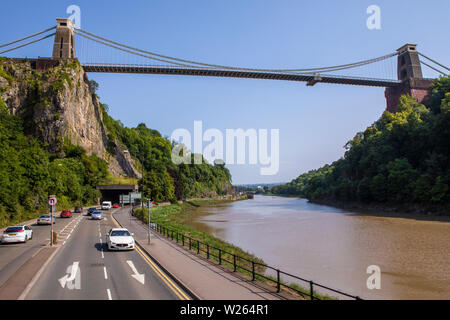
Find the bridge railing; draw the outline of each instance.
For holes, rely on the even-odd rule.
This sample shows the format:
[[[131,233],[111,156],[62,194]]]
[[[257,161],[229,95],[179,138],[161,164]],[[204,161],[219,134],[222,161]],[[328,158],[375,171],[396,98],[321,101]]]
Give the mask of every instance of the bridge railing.
[[[291,292],[311,300],[342,299],[347,299],[362,300],[360,297],[349,294],[343,292],[291,274],[265,264],[260,263],[237,255],[222,249],[210,245],[176,230],[167,227],[151,221],[150,225],[152,229],[161,235],[185,247],[199,255],[204,256],[208,260],[214,259],[219,265],[223,265],[230,268],[235,272],[239,271],[251,277],[251,281],[259,280],[273,285],[276,292],[279,293],[283,291]],[[144,214],[141,218],[144,223]]]

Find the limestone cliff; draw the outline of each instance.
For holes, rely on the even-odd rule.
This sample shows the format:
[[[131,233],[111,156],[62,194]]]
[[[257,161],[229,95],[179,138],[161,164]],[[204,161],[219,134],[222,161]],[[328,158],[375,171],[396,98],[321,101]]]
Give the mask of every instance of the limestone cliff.
[[[103,124],[102,113],[98,99],[90,85],[87,75],[76,60],[60,61],[54,61],[42,68],[39,60],[19,60],[0,58],[0,97],[10,112],[23,118],[26,131],[40,138],[49,152],[59,155],[63,153],[63,144],[65,139],[69,139],[72,143],[83,147],[89,155],[94,153],[108,162],[110,173],[114,176],[140,177],[131,158],[125,157],[120,147],[116,147],[117,152],[113,155],[109,154],[107,150],[108,141],[106,129]]]

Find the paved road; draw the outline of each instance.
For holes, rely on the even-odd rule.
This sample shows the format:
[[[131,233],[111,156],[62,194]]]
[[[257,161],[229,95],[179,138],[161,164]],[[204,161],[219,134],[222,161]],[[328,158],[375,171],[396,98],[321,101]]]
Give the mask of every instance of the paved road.
[[[82,299],[91,300],[164,300],[185,299],[189,297],[142,252],[138,249],[134,251],[122,252],[107,252],[105,241],[107,232],[116,225],[109,214],[105,214],[105,219],[101,221],[93,221],[88,217],[83,217],[69,239],[64,244],[35,284],[27,296],[27,300],[39,300],[43,299],[58,300],[78,300]]]
[[[42,247],[50,242],[50,226],[39,226],[35,224],[31,224],[31,228],[33,229],[33,239],[24,244],[4,244],[0,245],[0,287],[29,259]],[[81,216],[80,214],[73,214],[73,219],[62,219],[55,214],[56,218],[56,222],[54,226],[54,231],[59,233],[64,229],[63,231],[70,230],[70,226],[66,227]],[[65,234],[61,234],[61,238],[65,238]]]

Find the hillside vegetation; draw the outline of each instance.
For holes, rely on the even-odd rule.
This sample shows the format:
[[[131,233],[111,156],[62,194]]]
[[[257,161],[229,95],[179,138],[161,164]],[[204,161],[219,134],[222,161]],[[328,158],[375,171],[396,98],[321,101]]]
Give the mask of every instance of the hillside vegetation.
[[[66,209],[74,206],[95,204],[101,196],[95,186],[107,182],[134,182],[138,180],[121,175],[115,176],[113,170],[120,171],[120,165],[117,160],[117,147],[122,152],[124,147],[128,149],[133,161],[137,160],[144,165],[144,178],[138,182],[145,195],[158,202],[228,193],[231,189],[231,175],[224,166],[214,166],[205,162],[201,165],[174,165],[171,160],[171,142],[156,131],[141,124],[135,128],[127,128],[107,114],[107,106],[100,103],[95,93],[98,84],[90,82],[77,60],[61,61],[54,67],[42,72],[36,71],[30,61],[0,58],[0,227],[34,218],[48,210],[47,200],[49,195],[56,195],[58,199],[58,209]]]
[[[418,104],[411,96],[403,96],[397,113],[384,112],[381,118],[363,132],[358,133],[345,147],[346,151],[343,158],[331,164],[301,175],[290,183],[272,188],[271,192],[275,194],[300,196],[315,201],[344,202],[351,201],[355,202],[394,205],[411,205],[429,209],[437,209],[448,208],[450,204],[450,77],[442,77],[432,85],[430,101],[427,105]]]
[[[202,164],[185,164],[175,165],[171,160],[172,144],[167,138],[162,137],[158,131],[150,129],[142,123],[135,128],[127,128],[119,121],[113,119],[107,114],[108,105],[100,104],[103,111],[103,120],[108,132],[109,152],[113,153],[117,145],[115,141],[120,145],[125,145],[132,157],[139,160],[144,169],[144,177],[139,182],[141,188],[148,197],[157,202],[172,201],[200,197],[223,195],[231,192],[231,175],[228,169],[223,165],[211,165],[204,158]],[[99,87],[94,82],[93,87]]]
[[[43,143],[34,137],[24,133],[23,120],[17,116],[10,115],[3,103],[0,107],[0,226],[16,223],[33,218],[40,213],[45,212],[47,207],[46,203],[49,195],[58,195],[58,207],[62,209],[77,204],[85,204],[96,203],[100,193],[95,189],[98,182],[107,175],[107,163],[95,155],[87,156],[84,149],[73,145],[68,140],[63,144],[66,156],[62,157],[50,153],[43,147]]]

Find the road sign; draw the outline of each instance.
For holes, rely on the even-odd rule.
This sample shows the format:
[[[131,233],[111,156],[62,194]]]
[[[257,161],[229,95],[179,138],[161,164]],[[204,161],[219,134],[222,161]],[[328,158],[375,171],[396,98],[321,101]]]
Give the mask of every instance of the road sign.
[[[50,197],[48,201],[49,205],[51,206],[55,206],[57,203],[57,199],[54,197]]]
[[[120,195],[120,202],[123,204],[130,204],[131,202],[131,196],[129,195]]]
[[[133,202],[134,202],[134,200],[140,199],[142,198],[142,194],[140,193],[133,193],[135,192],[129,194],[130,196],[130,201]]]

